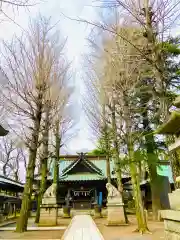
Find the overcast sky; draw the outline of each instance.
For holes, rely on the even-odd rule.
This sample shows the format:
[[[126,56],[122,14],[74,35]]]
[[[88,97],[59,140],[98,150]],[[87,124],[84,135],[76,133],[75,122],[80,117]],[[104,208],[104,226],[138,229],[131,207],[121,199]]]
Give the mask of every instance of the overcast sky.
[[[78,133],[68,144],[68,152],[74,153],[81,150],[89,150],[93,149],[94,145],[88,136],[90,136],[87,123],[85,117],[81,108],[82,97],[83,91],[83,76],[82,55],[86,52],[87,48],[87,43],[85,38],[87,37],[91,29],[91,27],[81,23],[74,21],[70,20],[63,15],[65,15],[71,18],[76,18],[80,17],[89,20],[96,20],[97,18],[96,8],[91,7],[94,0],[47,0],[43,1],[27,10],[23,8],[13,12],[11,8],[6,8],[6,13],[13,19],[15,23],[11,21],[4,21],[0,23],[1,25],[0,38],[4,40],[8,40],[12,38],[14,34],[18,35],[22,33],[22,29],[27,29],[29,18],[32,17],[32,18],[37,16],[39,12],[44,16],[48,17],[52,16],[52,22],[55,23],[59,20],[59,24],[57,24],[57,29],[61,31],[63,35],[68,37],[67,46],[67,56],[69,60],[73,60],[72,68],[74,74],[72,80],[75,87],[75,92],[74,96],[73,107],[77,123],[76,129],[79,129]]]

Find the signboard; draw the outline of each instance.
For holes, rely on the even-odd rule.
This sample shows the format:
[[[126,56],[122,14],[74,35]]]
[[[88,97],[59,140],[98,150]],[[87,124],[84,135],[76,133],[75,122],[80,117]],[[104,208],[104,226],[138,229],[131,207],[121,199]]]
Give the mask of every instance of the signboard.
[[[80,190],[82,191],[73,191],[74,195],[75,196],[79,196],[77,197],[84,196],[87,197],[85,196],[90,196],[90,191],[86,191],[82,190],[84,191]]]
[[[95,189],[85,190],[84,191],[82,187],[81,190],[72,190],[74,196],[77,197],[86,197],[91,196],[91,192]]]

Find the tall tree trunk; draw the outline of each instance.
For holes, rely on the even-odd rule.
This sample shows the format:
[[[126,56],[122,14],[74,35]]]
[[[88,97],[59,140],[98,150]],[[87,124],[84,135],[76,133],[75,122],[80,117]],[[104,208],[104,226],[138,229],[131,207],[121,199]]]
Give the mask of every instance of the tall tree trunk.
[[[48,163],[47,165],[48,159],[48,149],[49,131],[49,109],[50,111],[49,107],[48,102],[46,106],[45,116],[45,120],[43,136],[43,145],[42,156],[40,161],[41,167],[41,177],[40,190],[38,195],[37,208],[36,214],[35,223],[39,223],[40,215],[40,208],[42,201],[43,195],[46,189],[47,181],[47,173],[48,167],[47,169]]]
[[[103,106],[103,131],[105,143],[106,153],[106,166],[107,182],[110,183],[111,183],[111,176],[110,161],[110,148],[109,143],[110,145],[109,140],[108,129],[106,119],[106,108],[105,110],[106,106],[104,104]]]
[[[134,162],[134,151],[132,142],[131,138],[131,134],[128,134],[128,152],[130,164],[130,166],[131,180],[133,188],[133,192],[135,203],[136,215],[138,226],[138,231],[142,233],[146,232],[148,230],[147,225],[145,214],[143,206],[142,198],[141,194],[140,183],[136,165]]]
[[[131,120],[131,116],[129,107],[128,102],[128,97],[127,97],[124,92],[124,100],[125,104],[124,109],[124,117],[126,125],[127,145],[128,152],[129,162],[131,177],[131,183],[132,181],[134,200],[135,200],[136,216],[138,225],[138,229],[137,230],[142,233],[143,233],[149,230],[148,229],[145,214],[142,199],[140,186],[140,182],[135,161],[134,154],[134,148],[132,136],[132,132],[131,125],[132,127]]]
[[[37,148],[35,148],[35,144],[39,143],[38,142],[38,139],[37,141],[34,139],[37,139],[38,132],[34,132],[33,135],[33,139],[35,140],[32,147],[29,151],[29,161],[27,169],[26,178],[26,182],[24,188],[22,202],[21,207],[20,216],[18,220],[16,228],[16,232],[23,232],[27,230],[27,225],[28,221],[30,204],[32,192],[32,188],[34,176],[35,162],[36,158]]]
[[[154,136],[151,134],[145,134],[145,141],[147,156],[147,161],[149,172],[150,178],[150,182],[152,198],[152,208],[154,221],[158,219],[158,212],[161,208],[160,195],[159,191],[160,187],[160,184],[157,172],[158,157],[156,153],[155,152],[155,145]],[[146,102],[148,102],[143,97],[142,100],[142,106],[144,110],[142,113],[143,121],[143,126],[144,130],[146,133],[150,133],[151,132],[150,123],[148,118]]]
[[[112,115],[112,121],[113,137],[113,141],[115,152],[115,165],[117,181],[118,189],[121,194],[122,200],[123,205],[124,203],[123,186],[122,181],[122,174],[120,164],[120,159],[119,154],[120,156],[119,147],[117,133],[116,117],[115,110],[115,103],[113,100]],[[127,215],[124,204],[123,206],[125,222],[128,223],[128,219]]]
[[[3,174],[6,178],[7,175],[6,170],[7,164],[4,164],[3,167]]]
[[[39,135],[41,118],[42,116],[42,99],[43,95],[41,90],[38,95],[38,100],[36,114],[34,121],[34,127],[32,131],[32,135],[29,150],[29,160],[26,175],[26,182],[24,188],[22,202],[21,207],[20,216],[18,220],[16,228],[16,232],[23,232],[27,230],[27,226],[29,213],[30,204],[32,192],[32,187],[34,178],[34,174],[36,159],[37,150],[38,146]]]
[[[15,181],[19,182],[17,181],[19,181],[18,171],[17,169],[14,173],[14,177]]]
[[[53,183],[58,184],[59,176],[59,171],[60,151],[61,140],[59,131],[59,127],[60,123],[59,120],[57,120],[55,126],[55,132],[56,144],[55,151],[54,166],[54,170]]]
[[[166,121],[168,116],[169,116],[168,111],[169,101],[166,95],[166,88],[167,90],[166,81],[166,76],[165,61],[163,58],[161,50],[157,46],[157,42],[158,42],[156,33],[156,29],[153,28],[153,17],[155,13],[153,12],[152,11],[151,4],[149,0],[144,0],[144,11],[145,21],[146,37],[148,42],[148,46],[151,54],[150,58],[152,62],[152,71],[154,72],[154,76],[156,79],[156,92],[157,90],[160,104],[159,111],[159,120],[161,116],[162,121]]]

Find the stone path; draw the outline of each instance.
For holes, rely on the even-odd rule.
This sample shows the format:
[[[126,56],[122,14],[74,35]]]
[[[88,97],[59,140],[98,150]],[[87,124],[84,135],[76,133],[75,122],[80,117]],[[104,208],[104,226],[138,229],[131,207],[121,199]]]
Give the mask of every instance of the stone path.
[[[70,224],[66,230],[63,237],[62,236],[61,240],[104,240],[104,239],[96,225],[91,217],[92,216],[86,215],[76,215],[78,216],[74,216]]]
[[[60,227],[62,226],[43,227],[33,226],[35,227],[28,226],[27,229],[27,231],[51,231],[64,230],[67,228],[64,226]],[[10,227],[6,226],[8,227],[0,227],[0,231],[15,231],[16,229],[16,227]]]

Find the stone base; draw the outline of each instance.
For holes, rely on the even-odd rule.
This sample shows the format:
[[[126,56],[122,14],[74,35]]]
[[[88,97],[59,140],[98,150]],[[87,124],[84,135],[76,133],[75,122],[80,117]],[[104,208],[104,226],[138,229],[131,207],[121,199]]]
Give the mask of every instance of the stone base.
[[[56,226],[57,224],[58,210],[58,206],[52,206],[49,205],[45,206],[41,206],[40,213],[40,217],[39,226]]]
[[[43,198],[42,201],[42,205],[56,205],[57,203],[56,197],[49,197],[47,198]]]
[[[162,211],[161,212],[161,216],[164,220],[165,238],[167,240],[180,240],[180,211],[170,210],[164,210]]]
[[[105,225],[112,226],[127,225],[125,221],[123,205],[122,202],[120,205],[119,203],[115,204],[114,203],[112,204],[107,204],[107,224]]]
[[[174,191],[173,192],[168,194],[169,197],[170,207],[172,210],[180,210],[180,189],[178,189]]]
[[[180,240],[180,235],[176,233],[167,231],[165,231],[165,239],[168,240]]]

